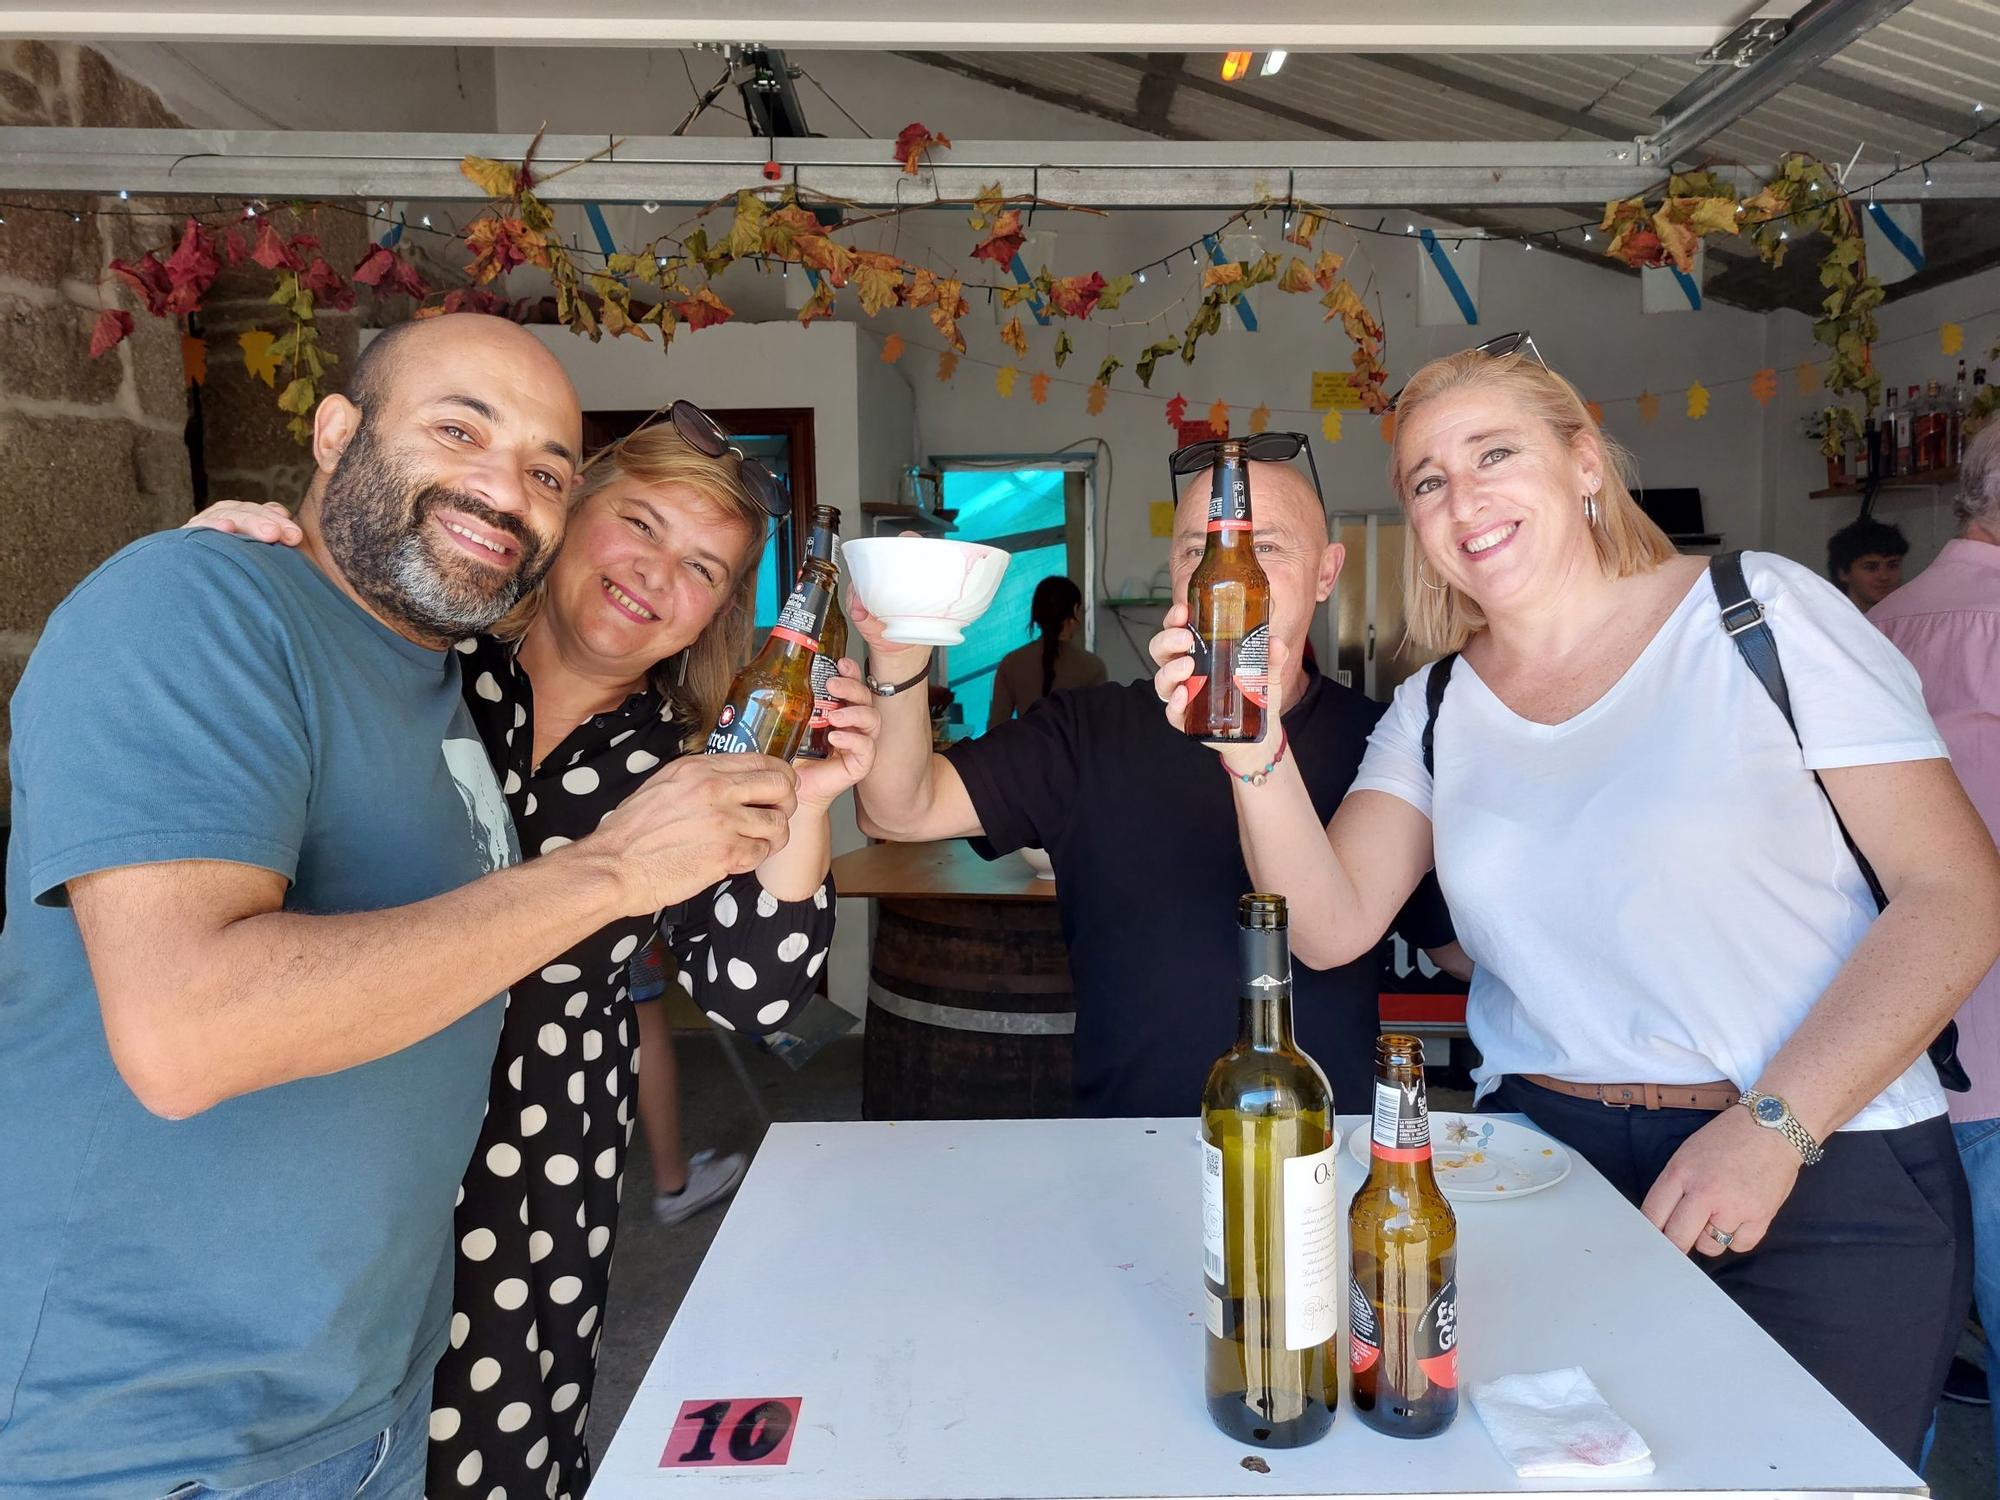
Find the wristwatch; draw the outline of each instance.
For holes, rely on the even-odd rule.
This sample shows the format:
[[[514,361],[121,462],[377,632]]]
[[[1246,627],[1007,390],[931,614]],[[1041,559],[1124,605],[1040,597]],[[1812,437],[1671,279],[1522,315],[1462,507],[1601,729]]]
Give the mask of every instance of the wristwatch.
[[[864,674],[864,680],[871,693],[880,698],[889,698],[908,691],[928,681],[930,674],[930,664],[928,658],[924,667],[919,673],[901,683],[884,683],[879,681],[870,673]]]
[[[1823,1148],[1799,1121],[1782,1098],[1753,1088],[1745,1092],[1737,1101],[1749,1111],[1754,1121],[1762,1127],[1779,1131],[1797,1151],[1806,1166],[1818,1165],[1824,1155]]]

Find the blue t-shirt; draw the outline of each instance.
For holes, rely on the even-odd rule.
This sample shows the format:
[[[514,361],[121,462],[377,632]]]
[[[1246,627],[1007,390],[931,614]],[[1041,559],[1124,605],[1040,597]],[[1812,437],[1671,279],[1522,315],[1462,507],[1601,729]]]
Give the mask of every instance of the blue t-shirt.
[[[0,1494],[156,1497],[191,1479],[222,1489],[268,1480],[351,1447],[385,1425],[428,1376],[448,1334],[453,1199],[480,1124],[503,1008],[490,1002],[419,1044],[369,1064],[252,1093],[175,1123],[149,1114],[115,1071],[65,882],[108,867],[214,859],[271,869],[289,879],[286,910],[331,913],[393,908],[444,893],[519,858],[501,793],[461,701],[456,653],[421,649],[370,618],[302,553],[202,530],[143,538],[96,569],[52,616],[13,699],[13,831],[7,866],[7,925],[0,937]]]

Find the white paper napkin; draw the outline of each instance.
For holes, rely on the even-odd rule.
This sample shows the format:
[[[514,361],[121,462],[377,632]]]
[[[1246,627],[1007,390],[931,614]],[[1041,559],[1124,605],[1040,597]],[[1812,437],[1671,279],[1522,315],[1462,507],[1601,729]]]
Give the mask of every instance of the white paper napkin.
[[[1582,1368],[1573,1368],[1507,1376],[1470,1388],[1470,1399],[1495,1444],[1520,1477],[1614,1477],[1652,1473],[1655,1463],[1645,1440],[1607,1404]]]

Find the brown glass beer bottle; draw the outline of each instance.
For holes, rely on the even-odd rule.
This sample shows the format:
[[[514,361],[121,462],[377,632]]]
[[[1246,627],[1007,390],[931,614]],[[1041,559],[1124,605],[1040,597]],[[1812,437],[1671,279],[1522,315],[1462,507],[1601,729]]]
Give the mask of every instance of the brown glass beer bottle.
[[[1189,584],[1188,597],[1194,666],[1184,732],[1205,742],[1252,743],[1264,737],[1267,694],[1270,594],[1268,578],[1256,559],[1248,468],[1239,443],[1225,440],[1213,469],[1205,550]]]
[[[1353,1405],[1368,1425],[1388,1435],[1414,1438],[1435,1435],[1450,1425],[1458,1407],[1457,1351],[1456,1220],[1433,1174],[1421,1041],[1414,1036],[1386,1034],[1379,1038],[1372,1121],[1370,1174],[1350,1206],[1350,1370]]]
[[[807,548],[807,559],[819,558],[834,570],[835,583],[817,654],[810,671],[813,702],[806,741],[799,753],[801,759],[826,759],[830,752],[827,736],[832,728],[828,715],[841,704],[826,691],[828,682],[837,674],[839,662],[846,654],[848,627],[841,609],[838,588],[838,556],[840,513],[836,507],[816,506]]]
[[[812,668],[819,655],[837,581],[832,561],[809,555],[765,645],[734,679],[706,743],[705,754],[758,753],[789,761],[798,753],[807,736],[814,700]]]

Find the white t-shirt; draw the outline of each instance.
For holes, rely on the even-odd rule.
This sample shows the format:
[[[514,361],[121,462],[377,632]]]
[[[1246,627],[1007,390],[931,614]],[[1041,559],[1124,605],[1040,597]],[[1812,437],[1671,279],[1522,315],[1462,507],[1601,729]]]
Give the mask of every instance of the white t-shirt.
[[[1598,701],[1561,725],[1536,724],[1510,711],[1463,659],[1455,662],[1434,735],[1435,787],[1422,762],[1426,669],[1404,683],[1374,732],[1354,789],[1390,792],[1433,818],[1437,871],[1462,945],[1475,962],[1467,1024],[1484,1061],[1474,1077],[1482,1094],[1506,1074],[1536,1073],[1578,1082],[1755,1083],[1865,933],[1877,910],[1811,770],[1946,757],[1912,666],[1838,591],[1803,567],[1774,555],[1745,553],[1746,577],[1777,641],[1804,750],[1720,623],[1718,598],[1705,572],[1620,680]],[[1945,1113],[1933,1066],[1924,1056],[1842,1128],[1895,1128]]]

